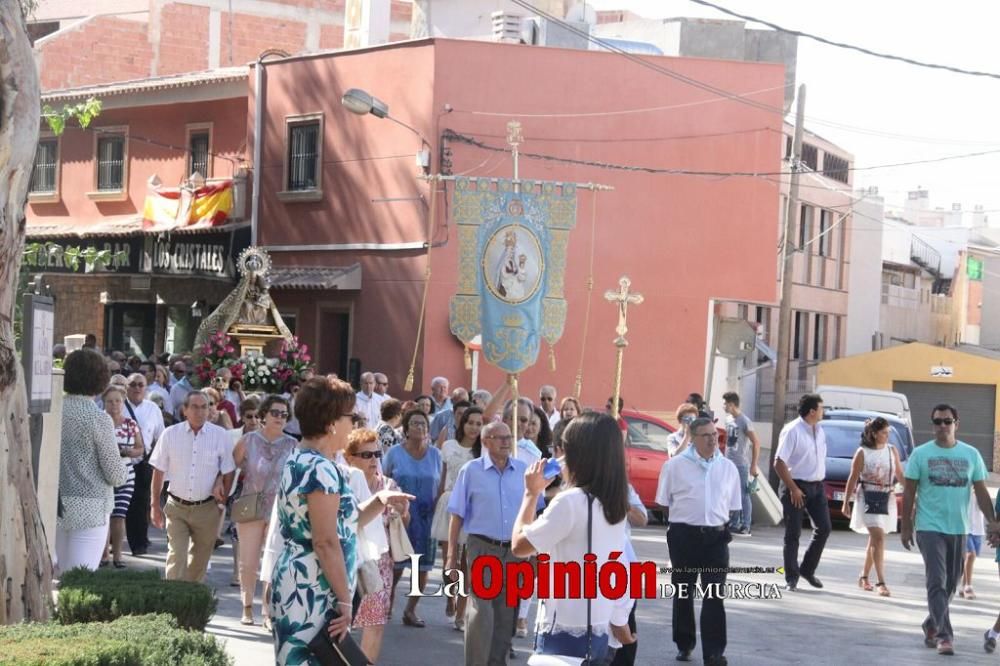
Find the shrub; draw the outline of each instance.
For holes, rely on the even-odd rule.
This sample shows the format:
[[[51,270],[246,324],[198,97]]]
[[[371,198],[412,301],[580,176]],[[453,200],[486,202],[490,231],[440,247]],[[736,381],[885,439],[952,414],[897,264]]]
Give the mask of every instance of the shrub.
[[[157,570],[137,571],[120,571],[108,569],[93,571],[80,568],[65,573],[60,582],[57,605],[56,618],[62,624],[109,621],[124,615],[144,615],[150,613],[166,613],[172,615],[181,628],[203,630],[216,611],[217,602],[211,589],[200,583],[162,580]]]
[[[96,622],[84,624],[64,625],[52,623],[37,623],[0,627],[0,663],[13,666],[158,666],[164,665],[193,666],[231,666],[234,662],[226,653],[221,643],[212,636],[179,628],[175,619],[168,614],[123,617],[109,623]]]

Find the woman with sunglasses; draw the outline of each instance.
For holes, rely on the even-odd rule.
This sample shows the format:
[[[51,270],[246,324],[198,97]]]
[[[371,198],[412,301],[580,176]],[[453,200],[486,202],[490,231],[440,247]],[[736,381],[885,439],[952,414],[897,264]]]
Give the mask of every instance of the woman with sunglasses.
[[[448,503],[460,469],[468,462],[476,457],[476,447],[483,424],[483,410],[478,407],[469,407],[462,414],[455,432],[456,438],[448,440],[442,445],[441,454],[443,466],[438,498],[431,529],[433,538],[443,545],[443,550],[447,555],[447,546],[449,534],[450,514],[447,509]],[[447,597],[446,616],[454,618],[454,628],[460,631],[464,630],[464,621],[466,600],[463,596],[458,599],[456,612],[456,603],[454,597]],[[466,536],[463,531],[459,537],[459,545],[462,549],[461,566],[463,570],[467,570],[464,549]]]
[[[208,398],[208,422],[228,430],[234,429],[234,419],[230,417],[227,411],[220,406],[222,400],[220,392],[210,387],[202,389],[202,393]]]
[[[236,445],[233,451],[233,458],[242,479],[242,495],[261,492],[265,498],[264,516],[270,516],[284,464],[297,443],[293,437],[282,433],[290,414],[289,402],[281,396],[272,395],[266,398],[257,411],[260,421],[260,427],[245,434]],[[260,564],[268,522],[266,518],[237,523],[237,536],[240,544],[239,563],[239,574],[243,612],[241,623],[245,625],[254,625],[252,609],[257,583],[257,572]],[[262,609],[264,629],[270,629],[268,606],[264,603]],[[265,585],[263,596],[264,601],[269,597],[269,585]]]
[[[383,585],[383,590],[363,596],[354,621],[354,628],[363,628],[361,648],[370,661],[377,664],[383,638],[385,626],[391,614],[390,590],[393,576],[393,560],[390,552],[386,551],[380,557],[378,565]],[[352,431],[348,438],[346,457],[349,464],[363,472],[372,496],[385,489],[398,492],[399,488],[395,481],[382,475],[379,462],[383,455],[377,435],[373,430],[361,429]],[[381,528],[385,531],[388,542],[389,518],[398,512],[393,508],[386,506],[382,516]],[[401,515],[404,525],[409,523],[409,513],[408,508]]]

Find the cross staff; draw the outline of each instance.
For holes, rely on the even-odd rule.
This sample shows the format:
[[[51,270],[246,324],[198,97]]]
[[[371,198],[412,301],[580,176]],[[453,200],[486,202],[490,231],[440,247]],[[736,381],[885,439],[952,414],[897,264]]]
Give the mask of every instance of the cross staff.
[[[627,309],[629,304],[639,305],[645,300],[642,294],[628,292],[632,281],[626,276],[622,276],[619,280],[619,290],[606,290],[605,299],[617,305],[619,309],[618,324],[616,328],[617,337],[614,341],[617,351],[616,367],[612,405],[612,417],[617,420],[619,416],[619,405],[622,376],[623,356],[624,350],[628,343],[624,336],[627,332]]]

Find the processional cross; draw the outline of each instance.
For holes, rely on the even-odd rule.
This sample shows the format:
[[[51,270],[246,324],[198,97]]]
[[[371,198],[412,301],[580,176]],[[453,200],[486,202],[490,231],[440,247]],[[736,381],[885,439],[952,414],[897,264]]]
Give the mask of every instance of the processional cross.
[[[629,304],[637,305],[642,303],[644,299],[643,294],[630,292],[631,280],[626,276],[622,276],[619,280],[619,290],[606,290],[605,299],[617,305],[619,309],[618,324],[616,328],[617,337],[614,341],[617,351],[616,367],[612,405],[612,417],[617,420],[619,416],[619,404],[622,375],[624,349],[629,345],[624,335],[628,332],[627,323],[627,309]]]

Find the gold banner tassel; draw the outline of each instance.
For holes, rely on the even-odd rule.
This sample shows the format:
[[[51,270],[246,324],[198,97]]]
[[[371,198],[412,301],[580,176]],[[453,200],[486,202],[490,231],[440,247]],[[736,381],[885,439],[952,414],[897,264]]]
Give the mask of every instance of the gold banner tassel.
[[[470,351],[467,345],[464,348],[464,364],[465,370],[470,371],[472,370],[472,359]]]
[[[550,370],[555,373],[556,370],[556,358],[554,348],[550,342],[549,349],[549,354]]]

